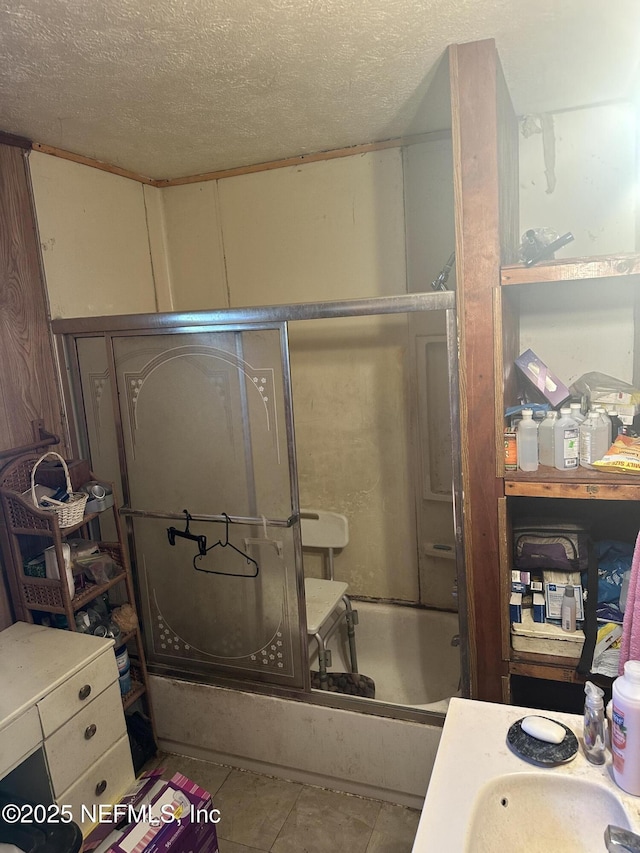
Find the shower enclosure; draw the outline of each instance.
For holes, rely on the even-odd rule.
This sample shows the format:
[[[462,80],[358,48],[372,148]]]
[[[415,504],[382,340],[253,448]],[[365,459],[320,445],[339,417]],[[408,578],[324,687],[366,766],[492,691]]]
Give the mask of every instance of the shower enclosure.
[[[348,697],[322,696],[310,689],[295,431],[294,427],[289,334],[291,321],[440,312],[445,328],[455,532],[459,595],[462,689],[466,688],[466,612],[459,503],[455,297],[449,292],[330,303],[318,303],[168,315],[146,315],[53,321],[61,358],[66,364],[66,393],[73,416],[72,440],[79,454],[90,458],[94,471],[116,483],[128,531],[149,668],[152,672],[195,680],[236,684],[320,702],[355,702]]]

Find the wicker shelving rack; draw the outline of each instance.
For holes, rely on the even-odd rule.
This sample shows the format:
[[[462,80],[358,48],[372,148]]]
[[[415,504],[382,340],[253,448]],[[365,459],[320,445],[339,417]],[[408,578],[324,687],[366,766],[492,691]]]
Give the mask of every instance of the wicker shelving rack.
[[[57,614],[64,616],[69,630],[76,631],[75,613],[89,605],[91,601],[115,587],[123,586],[126,601],[135,609],[135,596],[128,554],[123,539],[119,513],[115,495],[113,507],[100,513],[85,513],[81,520],[69,526],[61,527],[56,513],[35,508],[30,494],[32,470],[40,457],[38,452],[23,454],[15,457],[0,469],[0,538],[12,605],[16,620],[33,623],[35,613]],[[102,514],[112,512],[116,535],[116,542],[99,542],[100,551],[108,553],[117,568],[115,575],[107,581],[78,591],[71,597],[66,580],[62,542],[73,538],[90,539],[90,524]],[[148,679],[141,633],[139,625],[121,636],[120,645],[127,645],[131,662],[131,689],[121,697],[126,712],[138,699],[143,702],[142,710],[150,720],[155,735],[155,729],[148,688]],[[50,545],[54,545],[61,580],[25,575],[24,563]],[[101,480],[90,472],[90,480]]]

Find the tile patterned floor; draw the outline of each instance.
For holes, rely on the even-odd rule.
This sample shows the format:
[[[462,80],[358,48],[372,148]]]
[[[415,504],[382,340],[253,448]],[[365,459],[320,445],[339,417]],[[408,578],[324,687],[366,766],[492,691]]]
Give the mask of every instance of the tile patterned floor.
[[[154,764],[165,768],[163,776],[168,779],[176,772],[181,772],[211,793],[215,807],[221,811],[221,820],[217,827],[220,853],[343,853],[410,853],[420,817],[418,811],[400,806],[278,779],[177,755],[162,755]]]

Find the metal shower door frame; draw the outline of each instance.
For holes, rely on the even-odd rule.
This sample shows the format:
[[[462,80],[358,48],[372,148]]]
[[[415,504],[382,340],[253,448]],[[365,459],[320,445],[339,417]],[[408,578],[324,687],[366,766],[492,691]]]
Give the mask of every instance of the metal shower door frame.
[[[114,371],[112,338],[126,335],[236,331],[283,326],[286,349],[282,354],[285,377],[285,406],[287,410],[287,445],[294,463],[291,475],[292,502],[299,514],[299,500],[295,461],[295,437],[287,325],[291,321],[413,313],[425,311],[445,311],[453,482],[452,486],[455,546],[458,587],[458,608],[460,623],[461,694],[468,697],[470,688],[469,674],[470,650],[468,631],[468,601],[464,560],[459,412],[458,338],[454,291],[433,292],[327,302],[301,303],[178,313],[128,315],[53,320],[51,325],[55,335],[65,397],[71,416],[68,420],[70,446],[79,451],[86,442],[82,420],[74,408],[74,389],[79,390],[79,369],[75,341],[79,337],[103,337],[107,339],[111,362],[110,370]],[[381,702],[372,703],[353,697],[311,690],[309,673],[307,668],[302,689],[220,676],[212,681],[217,684],[298,699],[304,701],[397,718],[423,721],[442,717],[427,711],[405,708]],[[302,660],[308,660],[301,543],[297,523],[296,546],[296,572]],[[118,452],[123,454],[122,425],[118,418]],[[131,528],[132,518],[127,517],[127,529]]]

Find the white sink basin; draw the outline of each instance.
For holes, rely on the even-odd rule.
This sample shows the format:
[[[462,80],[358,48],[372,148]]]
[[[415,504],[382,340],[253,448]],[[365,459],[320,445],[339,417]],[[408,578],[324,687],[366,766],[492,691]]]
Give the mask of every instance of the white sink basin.
[[[604,833],[607,826],[613,823],[640,835],[640,798],[633,797],[620,790],[611,779],[610,759],[601,767],[589,765],[582,751],[582,717],[455,698],[450,703],[412,853],[454,852],[459,853],[551,853],[606,853]],[[511,724],[530,714],[540,714],[562,722],[574,732],[580,744],[580,751],[571,762],[554,767],[535,767],[512,752],[505,739]]]
[[[502,775],[490,780],[479,790],[468,822],[465,853],[494,853],[498,851],[516,850],[520,853],[548,853],[559,849],[568,853],[601,853],[605,850],[603,839],[604,828],[611,824],[631,829],[626,812],[615,792],[600,784],[565,775],[550,775],[542,772]]]

